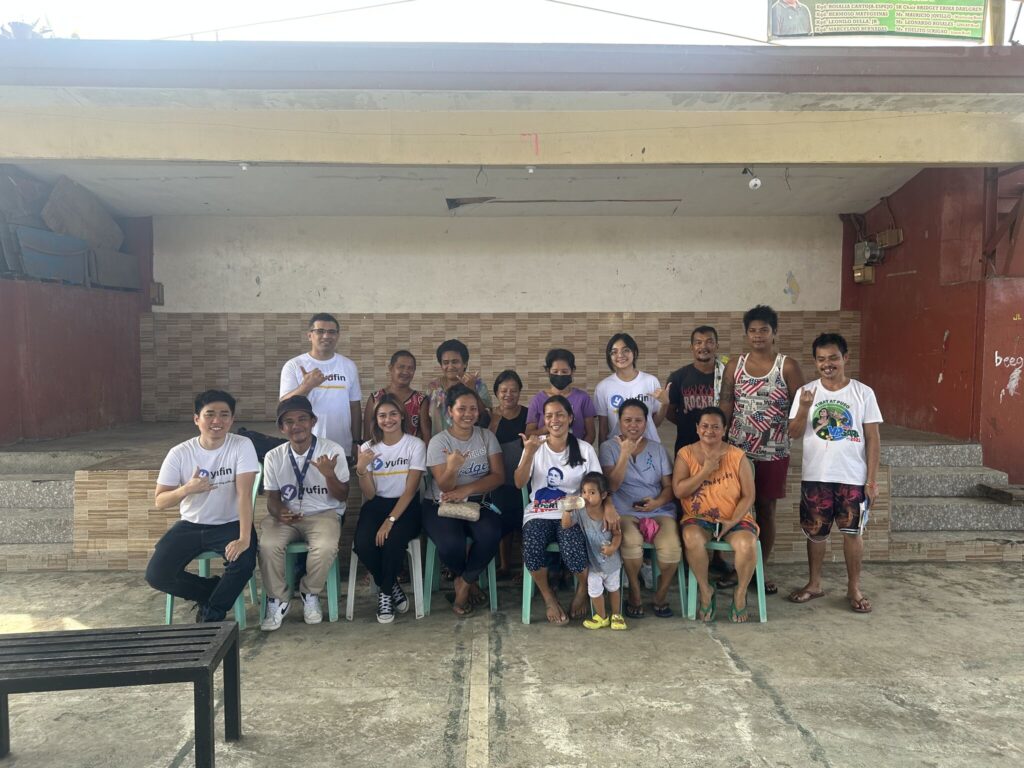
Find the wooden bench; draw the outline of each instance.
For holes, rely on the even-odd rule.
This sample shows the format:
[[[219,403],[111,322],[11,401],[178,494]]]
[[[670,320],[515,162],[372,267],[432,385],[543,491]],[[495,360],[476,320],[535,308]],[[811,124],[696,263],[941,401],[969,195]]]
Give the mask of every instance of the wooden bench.
[[[194,683],[195,752],[197,768],[214,768],[214,671],[223,661],[225,731],[227,741],[241,738],[240,683],[238,625],[232,621],[216,623],[0,635],[0,759],[10,751],[9,694],[187,682]]]

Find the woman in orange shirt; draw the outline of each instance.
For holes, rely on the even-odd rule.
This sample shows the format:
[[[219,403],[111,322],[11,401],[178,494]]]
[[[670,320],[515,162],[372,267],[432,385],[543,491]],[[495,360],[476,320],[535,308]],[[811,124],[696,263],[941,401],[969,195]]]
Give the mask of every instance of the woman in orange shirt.
[[[738,578],[729,615],[732,622],[745,622],[749,619],[746,603],[747,588],[756,566],[756,545],[759,531],[752,512],[755,498],[753,470],[742,449],[724,443],[726,417],[718,407],[709,407],[700,412],[697,428],[699,442],[679,449],[675,461],[673,475],[673,489],[683,508],[681,527],[687,561],[698,583],[700,598],[698,619],[705,622],[712,621],[715,615],[715,592],[708,580],[708,555],[705,545],[713,537],[731,544],[735,554],[735,567]]]

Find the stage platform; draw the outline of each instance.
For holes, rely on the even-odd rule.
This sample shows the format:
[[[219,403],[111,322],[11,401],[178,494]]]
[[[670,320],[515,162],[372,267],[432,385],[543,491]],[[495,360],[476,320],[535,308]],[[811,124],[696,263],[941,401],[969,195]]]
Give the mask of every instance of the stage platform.
[[[156,541],[178,517],[177,510],[154,510],[152,500],[159,465],[170,447],[196,434],[195,425],[184,422],[141,423],[55,440],[24,443],[0,449],[0,572],[58,570],[143,570]],[[1024,561],[1024,507],[1012,507],[978,498],[974,488],[978,482],[1006,483],[1005,474],[983,467],[980,446],[937,435],[882,425],[883,467],[879,479],[879,492],[865,540],[868,561]],[[794,446],[786,497],[778,505],[778,535],[772,560],[781,563],[805,562],[805,541],[798,520],[801,449],[799,440]],[[354,483],[343,530],[342,563],[347,564],[360,498]],[[238,421],[234,426],[277,435],[274,423]],[[674,427],[667,423],[660,429],[664,443],[671,445]],[[829,550],[827,561],[841,561],[841,545]],[[257,525],[267,511],[262,501],[257,504]]]

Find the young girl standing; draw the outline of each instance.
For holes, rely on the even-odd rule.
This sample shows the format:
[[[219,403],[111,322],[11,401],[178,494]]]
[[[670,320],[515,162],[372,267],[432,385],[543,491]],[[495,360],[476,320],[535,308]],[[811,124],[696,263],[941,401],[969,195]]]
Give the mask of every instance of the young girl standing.
[[[598,629],[609,627],[614,630],[624,630],[628,628],[621,612],[620,576],[622,561],[619,551],[622,539],[621,531],[611,532],[605,523],[606,507],[611,505],[605,476],[598,472],[589,472],[581,482],[581,494],[586,506],[582,509],[564,509],[561,522],[563,530],[578,525],[585,535],[589,566],[587,582],[588,593],[595,612],[591,619],[584,620],[583,626],[588,629]],[[606,610],[605,593],[609,595],[611,606],[610,618]]]

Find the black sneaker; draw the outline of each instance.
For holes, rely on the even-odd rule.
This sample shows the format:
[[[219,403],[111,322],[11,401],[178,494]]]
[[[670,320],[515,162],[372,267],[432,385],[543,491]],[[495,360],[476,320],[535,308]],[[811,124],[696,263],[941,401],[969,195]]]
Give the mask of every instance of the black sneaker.
[[[392,589],[391,594],[394,610],[401,614],[405,614],[409,609],[409,600],[398,582],[396,581]]]
[[[394,622],[394,611],[392,603],[392,596],[382,591],[378,593],[378,599],[377,618],[378,622],[384,624]]]

